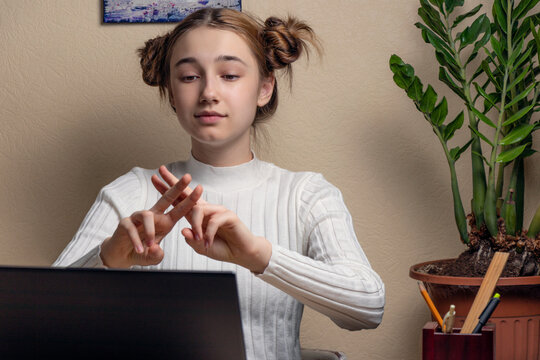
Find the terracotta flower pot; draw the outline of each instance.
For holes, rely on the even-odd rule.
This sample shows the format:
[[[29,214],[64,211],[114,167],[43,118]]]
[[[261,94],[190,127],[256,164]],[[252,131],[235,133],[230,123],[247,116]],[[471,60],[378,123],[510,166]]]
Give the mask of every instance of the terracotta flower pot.
[[[495,324],[495,348],[496,360],[540,360],[540,276],[529,276],[527,277],[503,277],[498,280],[496,290],[501,296],[501,301],[491,318],[489,322]],[[460,277],[432,275],[417,271],[422,267],[431,264],[449,262],[455,259],[446,259],[417,264],[412,266],[409,273],[409,277],[423,282],[435,305],[443,317],[453,303],[456,308],[456,316],[455,327],[462,327],[483,279],[479,277]]]

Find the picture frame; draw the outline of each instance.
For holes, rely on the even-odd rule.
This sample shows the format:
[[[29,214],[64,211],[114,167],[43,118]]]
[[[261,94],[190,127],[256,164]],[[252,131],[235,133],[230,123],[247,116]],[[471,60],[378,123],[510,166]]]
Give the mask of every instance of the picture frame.
[[[241,0],[103,0],[103,23],[165,23],[178,22],[182,20],[190,14],[202,8],[207,7],[229,8],[241,11]]]

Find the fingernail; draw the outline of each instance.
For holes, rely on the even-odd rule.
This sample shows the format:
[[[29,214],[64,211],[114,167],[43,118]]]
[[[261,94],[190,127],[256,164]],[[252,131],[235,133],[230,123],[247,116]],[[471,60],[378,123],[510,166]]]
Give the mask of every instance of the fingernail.
[[[140,245],[139,244],[136,248],[136,250],[139,254],[143,253],[144,250],[142,246]]]
[[[205,240],[205,248],[207,248],[208,250],[209,246],[209,241],[207,240]]]
[[[198,234],[195,234],[195,240],[198,241],[200,240],[200,236],[199,238]]]

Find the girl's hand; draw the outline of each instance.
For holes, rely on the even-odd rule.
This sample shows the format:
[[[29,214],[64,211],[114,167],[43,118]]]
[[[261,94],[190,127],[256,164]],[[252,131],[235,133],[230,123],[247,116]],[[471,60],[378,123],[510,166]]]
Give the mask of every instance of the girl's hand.
[[[199,200],[202,193],[202,187],[198,186],[186,196],[182,196],[191,180],[191,176],[187,173],[171,187],[162,193],[163,195],[150,210],[134,212],[130,217],[122,219],[112,237],[108,238],[102,243],[100,255],[104,264],[109,267],[126,268],[135,265],[154,265],[160,263],[165,255],[159,245],[161,241],[173,228],[177,221],[189,213]],[[175,207],[167,213],[164,213],[171,204]]]
[[[270,259],[272,250],[270,242],[263,237],[256,237],[242,222],[235,213],[222,206],[210,204],[201,200],[185,215],[193,228],[184,228],[182,232],[188,244],[198,253],[217,260],[231,262],[242,266],[256,273],[263,273]],[[160,174],[169,186],[165,184],[156,176],[151,179],[158,192],[165,193],[170,186],[175,187],[179,180],[163,166],[159,170]],[[190,196],[190,189],[186,188],[180,198],[186,198]]]

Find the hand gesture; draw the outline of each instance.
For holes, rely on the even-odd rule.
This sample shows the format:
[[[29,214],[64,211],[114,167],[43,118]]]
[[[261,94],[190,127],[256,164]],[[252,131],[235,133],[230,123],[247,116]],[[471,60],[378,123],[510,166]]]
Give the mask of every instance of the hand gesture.
[[[173,186],[162,192],[162,196],[150,210],[138,211],[130,216],[121,220],[114,234],[103,242],[100,255],[105,265],[111,267],[125,268],[135,265],[154,265],[160,263],[165,255],[159,245],[161,241],[173,228],[177,221],[189,213],[199,200],[202,193],[202,186],[197,186],[193,191],[187,187],[191,180],[191,176],[187,173]],[[189,191],[189,195],[183,197],[186,187]],[[175,207],[165,214],[171,204]]]
[[[208,203],[200,199],[185,216],[192,228],[183,228],[182,232],[188,244],[198,253],[220,261],[225,261],[237,264],[257,273],[262,273],[268,264],[272,250],[271,244],[263,237],[255,236],[238,217],[235,213],[222,206]],[[151,178],[155,187],[160,193],[164,194],[172,188],[176,186],[179,180],[163,166],[158,171],[167,184],[163,183],[156,175]],[[187,186],[178,200],[189,198],[191,189]]]

